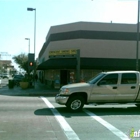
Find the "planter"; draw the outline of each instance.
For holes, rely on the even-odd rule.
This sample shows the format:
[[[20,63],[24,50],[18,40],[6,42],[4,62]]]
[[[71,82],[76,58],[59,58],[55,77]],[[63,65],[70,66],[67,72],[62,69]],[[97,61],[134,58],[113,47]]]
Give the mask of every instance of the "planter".
[[[27,89],[29,85],[29,82],[20,82],[20,87],[23,89]]]

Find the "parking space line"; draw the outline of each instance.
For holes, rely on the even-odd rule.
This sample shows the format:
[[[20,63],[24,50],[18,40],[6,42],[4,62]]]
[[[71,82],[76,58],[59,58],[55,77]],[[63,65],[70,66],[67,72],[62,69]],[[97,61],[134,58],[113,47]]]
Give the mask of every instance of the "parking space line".
[[[127,135],[126,135],[121,131],[106,121],[102,119],[102,118],[91,112],[85,109],[83,109],[83,111],[97,121],[108,129],[117,136],[121,139],[124,140],[130,140]]]
[[[65,134],[68,139],[69,140],[80,140],[76,133],[74,131],[66,121],[64,118],[64,117],[61,116],[61,115],[54,107],[45,97],[41,97],[41,98],[45,103],[51,110],[55,117],[59,123],[61,127],[64,131]]]

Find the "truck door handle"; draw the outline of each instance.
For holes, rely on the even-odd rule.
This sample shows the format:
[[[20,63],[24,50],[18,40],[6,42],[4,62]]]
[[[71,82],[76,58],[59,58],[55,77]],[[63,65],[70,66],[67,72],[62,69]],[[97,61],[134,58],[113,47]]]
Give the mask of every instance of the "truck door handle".
[[[113,89],[117,89],[117,87],[113,87]]]
[[[135,89],[137,87],[133,86],[132,85],[131,89]]]

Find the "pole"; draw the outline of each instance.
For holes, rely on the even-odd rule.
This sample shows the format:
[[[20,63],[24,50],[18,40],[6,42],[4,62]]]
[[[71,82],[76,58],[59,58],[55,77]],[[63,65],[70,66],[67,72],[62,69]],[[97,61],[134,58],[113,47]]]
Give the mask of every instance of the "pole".
[[[35,11],[34,16],[34,72],[33,76],[34,82],[34,88],[35,86],[35,80],[36,68],[35,55],[36,41],[36,8],[27,8],[27,11]]]
[[[36,42],[36,9],[34,9],[35,13],[34,22],[34,56],[35,58],[35,54]]]
[[[29,64],[29,60],[30,48],[30,37],[29,39],[29,46],[28,50],[29,48],[28,53],[28,79],[30,74]]]
[[[77,50],[76,59],[77,60],[76,71],[77,78],[76,78],[78,83],[79,81],[80,83],[80,50]]]
[[[36,52],[35,54],[36,44],[36,9],[34,9],[35,13],[34,22],[34,89],[35,87],[35,82],[36,68],[36,60],[35,56]]]
[[[30,38],[25,38],[25,40],[28,40],[28,53],[30,53]]]
[[[29,48],[28,53],[30,53],[30,38],[29,41]]]
[[[137,24],[137,40],[136,53],[136,69],[138,72],[139,68],[139,55],[138,57],[139,53],[139,3],[140,1],[138,0],[138,11]]]

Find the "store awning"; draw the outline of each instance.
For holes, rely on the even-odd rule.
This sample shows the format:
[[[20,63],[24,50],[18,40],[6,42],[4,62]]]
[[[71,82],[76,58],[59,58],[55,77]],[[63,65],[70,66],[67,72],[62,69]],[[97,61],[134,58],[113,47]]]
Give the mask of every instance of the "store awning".
[[[56,59],[50,59],[44,62],[39,65],[38,64],[37,70],[41,70],[52,69],[75,69],[76,67],[76,58],[58,58]]]
[[[107,58],[81,58],[81,68],[84,69],[91,69],[106,70],[135,70],[136,66],[136,60],[134,59],[123,59]]]
[[[104,58],[81,58],[80,61],[80,68],[83,69],[90,69],[107,70],[135,70],[136,60],[134,59],[120,59]],[[76,63],[76,58],[58,58],[56,59],[50,59],[44,62],[37,67],[37,70],[41,70],[54,69],[76,69],[77,61]]]

